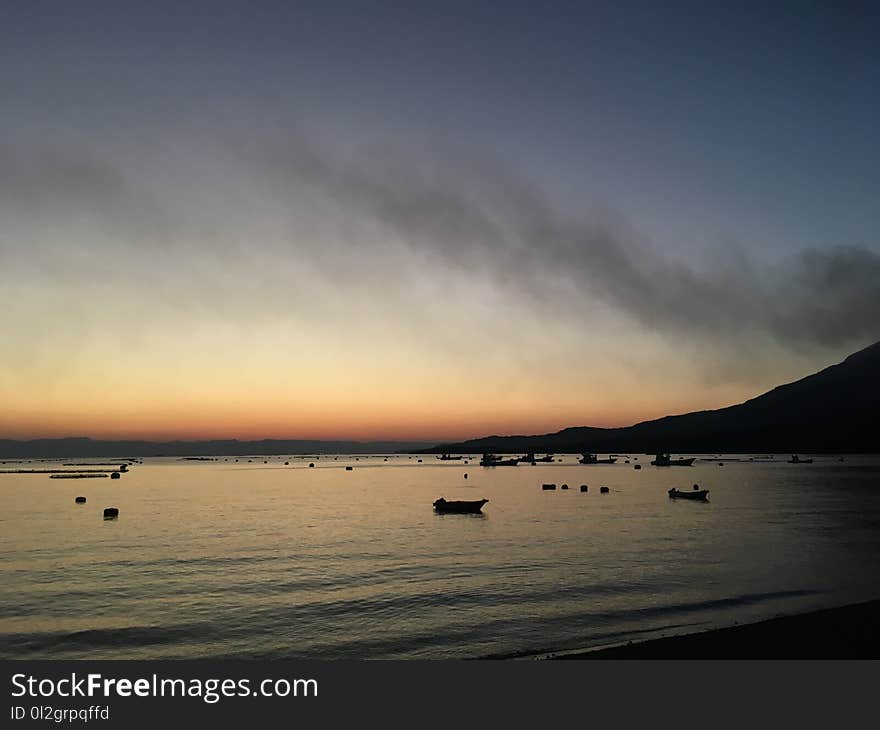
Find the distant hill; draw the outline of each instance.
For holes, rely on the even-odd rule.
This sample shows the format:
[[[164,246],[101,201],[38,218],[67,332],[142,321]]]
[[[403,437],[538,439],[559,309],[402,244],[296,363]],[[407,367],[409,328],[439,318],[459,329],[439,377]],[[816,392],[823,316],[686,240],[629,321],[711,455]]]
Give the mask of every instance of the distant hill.
[[[875,453],[880,452],[880,346],[880,341],[848,357],[844,361],[797,381],[781,386],[741,404],[725,408],[664,417],[622,428],[573,427],[551,434],[528,436],[493,436],[452,444],[444,444],[428,449],[425,453],[540,452],[611,452],[738,453],[742,452],[769,453]]]
[[[96,440],[79,438],[43,439],[25,441],[0,439],[0,459],[27,458],[117,457],[178,456],[214,456],[339,453],[351,454],[409,452],[426,447],[426,443],[389,441],[367,442],[299,440],[269,440],[249,441],[227,440],[156,442],[130,440],[122,441]]]

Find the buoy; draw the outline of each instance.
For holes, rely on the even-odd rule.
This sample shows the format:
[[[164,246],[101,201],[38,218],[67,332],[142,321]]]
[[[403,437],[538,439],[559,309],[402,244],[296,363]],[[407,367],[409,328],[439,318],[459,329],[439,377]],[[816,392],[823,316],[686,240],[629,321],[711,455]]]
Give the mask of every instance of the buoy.
[[[719,467],[723,467],[724,465],[724,463],[723,462],[719,462],[718,465]]]
[[[289,462],[285,461],[287,462],[284,462],[285,467],[286,466],[289,465]]]
[[[86,497],[82,496],[79,496],[75,498],[75,503],[79,504],[83,504],[87,502]]]
[[[610,491],[609,487],[605,486],[601,486],[600,489],[600,493],[609,493]]]
[[[468,473],[464,473],[464,479],[468,479]]]
[[[641,468],[642,468],[640,464],[636,464],[635,466],[634,464],[634,470],[641,470]]]
[[[542,490],[555,490],[556,488],[556,484],[554,483],[552,484],[542,484]]]
[[[561,489],[564,490],[568,490],[569,488],[567,484],[562,484]]]
[[[105,519],[110,519],[118,517],[119,512],[118,508],[112,507],[104,508],[103,515]]]
[[[583,493],[588,492],[588,485],[580,485],[580,491]]]
[[[422,459],[418,459],[418,463],[422,463],[423,461]]]
[[[112,480],[113,479],[120,479],[121,475],[120,472],[111,472],[110,476]]]
[[[312,462],[308,464],[309,468],[315,468],[315,464]]]

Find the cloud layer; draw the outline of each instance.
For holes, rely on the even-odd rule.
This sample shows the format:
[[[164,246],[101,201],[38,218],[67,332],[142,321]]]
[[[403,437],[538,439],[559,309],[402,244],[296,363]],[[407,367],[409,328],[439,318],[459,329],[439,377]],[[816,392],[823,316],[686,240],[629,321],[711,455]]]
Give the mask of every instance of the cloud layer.
[[[880,255],[871,248],[851,244],[802,251],[787,260],[707,247],[699,257],[659,248],[649,236],[587,200],[582,210],[562,210],[536,185],[497,162],[391,148],[327,148],[299,134],[271,139],[212,138],[156,148],[154,156],[79,146],[0,147],[0,260],[8,276],[10,297],[0,387],[26,412],[29,393],[62,398],[85,383],[110,382],[148,403],[160,396],[171,402],[197,390],[206,404],[244,372],[264,389],[264,404],[291,383],[311,383],[330,399],[342,393],[365,409],[407,393],[402,410],[446,396],[432,382],[457,383],[459,401],[441,404],[491,428],[493,411],[524,423],[544,409],[570,424],[623,422],[682,408],[725,404],[788,376],[823,366],[880,337]],[[495,400],[479,404],[473,399],[482,387],[496,392]],[[124,346],[107,358],[107,348],[118,337]]]

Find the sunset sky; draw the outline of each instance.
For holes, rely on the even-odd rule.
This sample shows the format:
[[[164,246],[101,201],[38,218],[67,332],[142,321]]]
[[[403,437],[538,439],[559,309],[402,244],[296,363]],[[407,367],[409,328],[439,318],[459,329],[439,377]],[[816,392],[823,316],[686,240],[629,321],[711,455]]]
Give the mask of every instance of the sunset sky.
[[[728,3],[492,3],[416,2],[66,3],[14,0],[4,3],[0,31],[0,262],[4,305],[0,317],[0,437],[457,439],[497,433],[540,433],[574,425],[623,425],[667,414],[729,405],[815,371],[880,338],[880,189],[878,8],[854,4]]]

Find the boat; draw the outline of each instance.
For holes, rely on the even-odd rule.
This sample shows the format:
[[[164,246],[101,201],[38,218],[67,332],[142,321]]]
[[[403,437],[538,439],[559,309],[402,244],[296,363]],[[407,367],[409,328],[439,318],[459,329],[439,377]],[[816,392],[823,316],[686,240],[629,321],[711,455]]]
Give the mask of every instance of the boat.
[[[442,461],[461,460],[463,459],[463,456],[452,456],[447,453],[445,453],[437,458]]]
[[[689,491],[673,488],[667,491],[670,499],[687,499],[701,501],[708,501],[709,490],[705,489],[699,490],[698,485],[694,485],[693,490]]]
[[[547,454],[542,457],[536,457],[534,453],[531,452],[526,455],[519,458],[519,461],[533,464],[541,462],[542,463],[550,463],[554,461],[554,454]]]
[[[582,454],[582,458],[577,463],[590,465],[591,464],[614,464],[618,459],[611,457],[604,459],[599,459],[596,454],[589,453],[587,454]]]
[[[696,458],[689,458],[671,459],[668,453],[655,454],[655,459],[651,461],[651,465],[658,466],[692,466]]]
[[[792,455],[792,458],[786,463],[797,464],[813,464],[813,458],[807,459],[801,459],[796,455]]]
[[[517,458],[509,459],[505,460],[490,453],[484,453],[480,462],[480,466],[490,467],[495,466],[517,466],[520,460]]]
[[[481,513],[482,508],[489,500],[483,499],[472,501],[448,501],[441,497],[433,502],[434,509],[439,513],[448,513],[471,514]]]

